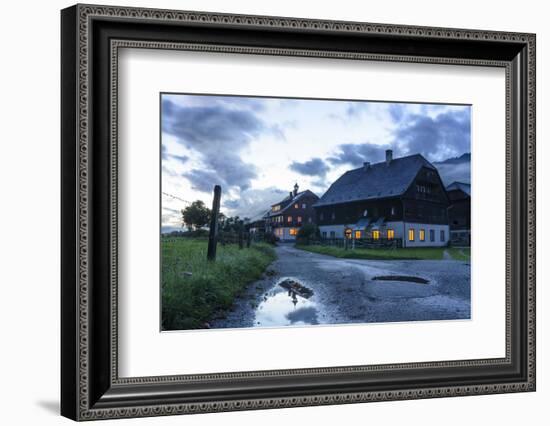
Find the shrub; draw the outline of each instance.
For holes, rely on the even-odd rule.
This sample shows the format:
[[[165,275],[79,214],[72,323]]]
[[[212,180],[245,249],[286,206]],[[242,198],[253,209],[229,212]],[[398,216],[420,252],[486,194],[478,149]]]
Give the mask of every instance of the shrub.
[[[266,232],[264,235],[264,241],[269,244],[274,245],[279,241],[279,237],[277,237],[274,233],[270,232]]]
[[[306,224],[300,228],[297,234],[297,243],[307,243],[312,240],[316,240],[320,238],[320,232],[318,228],[315,224]]]

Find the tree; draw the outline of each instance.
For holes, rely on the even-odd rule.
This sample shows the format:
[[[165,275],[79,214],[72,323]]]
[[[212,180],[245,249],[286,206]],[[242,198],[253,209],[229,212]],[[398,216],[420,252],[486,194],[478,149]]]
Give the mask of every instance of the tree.
[[[182,210],[183,221],[186,226],[191,229],[200,229],[209,223],[210,216],[211,214],[211,210],[205,206],[204,202],[200,200],[192,202],[189,206]]]
[[[306,224],[300,228],[297,234],[297,238],[299,242],[309,242],[310,240],[317,239],[320,237],[320,233],[318,228],[316,225],[312,224]]]

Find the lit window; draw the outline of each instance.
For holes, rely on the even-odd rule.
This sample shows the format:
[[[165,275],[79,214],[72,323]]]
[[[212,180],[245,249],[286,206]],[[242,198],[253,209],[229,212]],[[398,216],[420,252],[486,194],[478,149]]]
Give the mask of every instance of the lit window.
[[[296,228],[292,228],[289,230],[289,234],[292,236],[296,236],[297,234],[297,230]]]
[[[307,206],[304,202],[302,205],[302,209],[306,209]]]
[[[355,239],[360,239],[361,237],[361,231],[357,230],[356,232],[355,230]]]
[[[335,212],[332,212],[331,217],[332,220],[335,220]]]
[[[368,211],[366,208],[363,213],[363,216],[366,217],[367,217],[368,213]]]
[[[391,216],[394,216],[396,214],[396,210],[395,207],[391,207]]]
[[[415,239],[415,233],[414,229],[409,229],[408,233],[408,237],[409,241],[414,241]]]
[[[290,223],[292,222],[292,217],[290,216],[287,217],[287,222]]]
[[[348,228],[348,229],[345,230],[345,236],[348,240],[349,239],[352,237],[352,230]]]
[[[297,222],[300,223],[302,222],[302,217],[300,216],[297,217]]]
[[[372,235],[374,240],[378,240],[380,237],[380,231],[378,230],[373,230]]]
[[[295,209],[298,209],[299,207],[300,206],[296,203],[294,206]]]
[[[419,240],[421,241],[425,241],[425,231],[424,229],[420,229],[419,232]]]
[[[395,231],[392,229],[388,229],[387,232],[387,238],[389,239],[393,239],[395,236]]]

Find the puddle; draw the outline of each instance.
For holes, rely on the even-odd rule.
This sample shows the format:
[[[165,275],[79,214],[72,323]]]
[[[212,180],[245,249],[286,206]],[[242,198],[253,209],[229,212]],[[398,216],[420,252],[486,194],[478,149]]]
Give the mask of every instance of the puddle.
[[[313,295],[313,291],[294,278],[286,277],[278,281],[273,288],[263,296],[263,300],[258,306],[255,313],[254,327],[292,326],[305,325],[312,325],[319,324],[318,317],[318,311],[316,303],[310,300]]]
[[[410,276],[391,275],[388,275],[384,276],[377,276],[372,278],[372,280],[389,281],[408,282],[420,284],[428,284],[429,282],[430,281],[420,277]]]

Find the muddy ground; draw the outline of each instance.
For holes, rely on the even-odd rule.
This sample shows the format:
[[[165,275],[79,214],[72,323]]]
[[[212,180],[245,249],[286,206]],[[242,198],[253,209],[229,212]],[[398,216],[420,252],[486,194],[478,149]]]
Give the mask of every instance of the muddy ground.
[[[229,312],[221,313],[208,324],[212,328],[271,327],[316,324],[333,324],[464,319],[470,319],[470,263],[461,261],[449,260],[391,260],[387,261],[371,260],[341,259],[300,250],[289,244],[280,244],[276,249],[278,257],[269,267],[263,278],[251,284]],[[295,283],[295,289],[302,285],[305,291],[294,291],[288,283]],[[404,277],[414,277],[424,279],[407,281]]]

